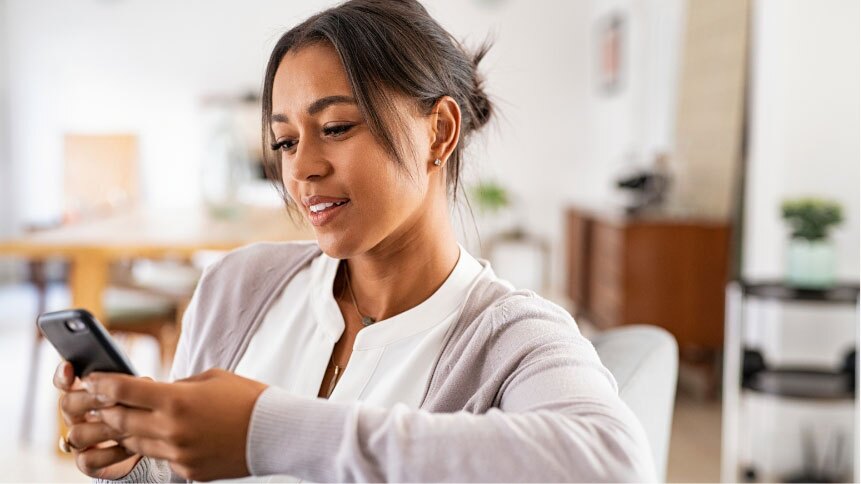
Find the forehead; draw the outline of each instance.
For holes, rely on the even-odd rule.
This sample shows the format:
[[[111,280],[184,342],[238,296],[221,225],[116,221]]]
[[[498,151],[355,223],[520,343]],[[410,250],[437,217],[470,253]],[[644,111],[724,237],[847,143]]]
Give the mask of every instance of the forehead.
[[[303,109],[316,100],[326,96],[339,95],[351,96],[351,90],[345,71],[334,48],[329,43],[318,43],[289,51],[282,59],[274,78],[272,94],[273,112],[293,111]]]

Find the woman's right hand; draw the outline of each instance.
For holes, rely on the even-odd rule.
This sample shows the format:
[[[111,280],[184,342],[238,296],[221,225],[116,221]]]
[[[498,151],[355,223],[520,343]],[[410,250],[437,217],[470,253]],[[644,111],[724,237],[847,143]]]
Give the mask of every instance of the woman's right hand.
[[[113,402],[101,402],[85,391],[80,380],[75,377],[72,365],[64,360],[58,366],[53,379],[54,386],[63,393],[60,403],[61,412],[69,430],[67,435],[77,467],[85,474],[94,478],[112,480],[120,479],[130,473],[142,456],[135,454],[131,454],[123,447],[117,443],[122,437],[113,429],[99,420],[87,416],[89,411],[114,406]]]

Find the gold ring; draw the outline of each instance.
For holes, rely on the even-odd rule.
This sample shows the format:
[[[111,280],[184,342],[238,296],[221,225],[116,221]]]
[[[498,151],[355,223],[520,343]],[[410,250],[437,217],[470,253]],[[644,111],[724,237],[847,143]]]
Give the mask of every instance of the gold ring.
[[[67,454],[71,454],[74,447],[69,440],[69,431],[65,436],[60,436],[59,441],[59,447],[60,451]]]

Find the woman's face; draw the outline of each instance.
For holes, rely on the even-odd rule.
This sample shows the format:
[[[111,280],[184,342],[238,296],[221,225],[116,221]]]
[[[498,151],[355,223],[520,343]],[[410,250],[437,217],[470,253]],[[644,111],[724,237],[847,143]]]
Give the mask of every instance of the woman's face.
[[[390,243],[395,244],[421,222],[426,211],[421,209],[429,194],[430,148],[433,136],[428,117],[421,115],[407,100],[399,100],[399,113],[411,113],[404,116],[408,147],[404,167],[398,164],[372,134],[352,96],[346,73],[334,48],[324,42],[288,52],[282,60],[274,78],[272,94],[272,128],[275,144],[280,150],[283,184],[303,216],[313,225],[320,248],[330,256],[342,259],[367,252]]]

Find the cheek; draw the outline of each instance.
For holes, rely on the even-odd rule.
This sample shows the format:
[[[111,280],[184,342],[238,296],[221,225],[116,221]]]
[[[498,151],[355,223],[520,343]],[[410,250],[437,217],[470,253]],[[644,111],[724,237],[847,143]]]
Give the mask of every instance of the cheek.
[[[281,176],[281,182],[287,194],[295,204],[301,204],[301,198],[300,183],[290,176],[289,167],[289,163],[282,157],[280,162]]]
[[[381,209],[391,216],[398,219],[397,222],[409,217],[418,210],[422,210],[426,192],[426,181],[421,173],[408,172],[406,168],[398,166],[391,162],[392,170],[386,172],[386,178],[380,177],[378,185],[374,188],[377,192],[377,199]]]

